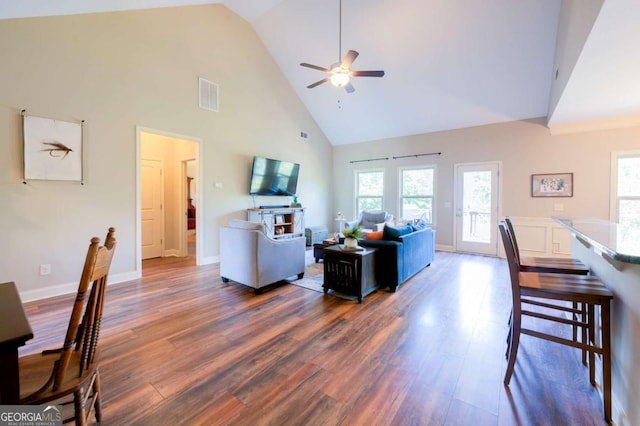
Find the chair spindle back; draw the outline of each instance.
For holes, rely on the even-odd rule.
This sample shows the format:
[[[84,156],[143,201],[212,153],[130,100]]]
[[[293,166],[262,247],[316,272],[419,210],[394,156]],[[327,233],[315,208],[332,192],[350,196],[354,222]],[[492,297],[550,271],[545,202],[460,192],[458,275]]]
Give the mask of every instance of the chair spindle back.
[[[116,244],[114,228],[109,228],[104,246],[99,246],[100,239],[96,237],[91,239],[72,312],[61,353],[60,358],[54,371],[55,376],[53,384],[53,391],[57,390],[67,374],[68,365],[75,351],[80,358],[80,366],[79,377],[89,371],[96,358],[108,274]]]

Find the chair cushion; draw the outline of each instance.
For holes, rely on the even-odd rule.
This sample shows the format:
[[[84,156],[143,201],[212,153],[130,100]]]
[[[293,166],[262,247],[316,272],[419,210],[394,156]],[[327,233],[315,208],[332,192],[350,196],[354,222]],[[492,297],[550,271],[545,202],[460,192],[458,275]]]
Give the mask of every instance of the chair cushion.
[[[406,235],[413,232],[413,228],[409,225],[404,225],[406,226],[396,227],[386,226],[384,227],[382,239],[385,240],[393,240],[403,235]]]
[[[383,236],[383,230],[379,231],[373,232],[368,232],[364,234],[364,238],[368,240],[381,240]]]
[[[360,224],[362,228],[369,229],[376,229],[376,225],[385,221],[386,211],[362,211],[362,218]]]

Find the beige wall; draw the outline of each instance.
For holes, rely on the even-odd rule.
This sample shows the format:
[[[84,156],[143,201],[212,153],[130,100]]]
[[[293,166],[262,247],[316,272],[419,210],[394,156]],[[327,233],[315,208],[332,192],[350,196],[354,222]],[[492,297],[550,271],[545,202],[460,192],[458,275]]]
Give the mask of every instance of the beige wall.
[[[219,252],[218,228],[232,218],[245,218],[245,209],[254,206],[247,187],[253,154],[301,163],[299,198],[307,210],[307,223],[319,224],[331,221],[330,184],[332,148],[247,22],[220,5],[202,6],[26,19],[0,20],[0,136],[0,241],[4,251],[0,259],[0,282],[15,281],[25,301],[75,289],[89,240],[94,234],[102,237],[109,225],[117,228],[118,247],[112,267],[111,283],[135,277],[140,271],[136,270],[136,125],[202,140],[202,206],[203,259],[214,262]],[[72,121],[85,120],[85,184],[45,181],[21,183],[20,112],[23,108],[32,115]],[[220,88],[220,112],[215,113],[197,108],[199,76],[217,83]],[[255,204],[290,203],[290,196],[275,200],[258,197]],[[39,276],[39,264],[51,263],[52,275]],[[310,142],[298,139],[300,129],[315,136]],[[222,183],[221,189],[214,188],[214,182]]]
[[[502,187],[501,214],[525,217],[549,217],[554,215],[599,217],[607,219],[609,215],[610,171],[610,155],[612,151],[640,149],[640,127],[552,136],[544,125],[545,118],[521,121],[390,139],[360,144],[334,147],[334,202],[335,210],[344,212],[348,218],[354,217],[354,173],[355,169],[385,168],[385,209],[398,215],[398,166],[423,164],[436,164],[437,178],[435,213],[438,245],[442,248],[453,247],[454,164],[460,163],[502,161]],[[530,198],[530,174],[574,172],[574,196],[570,198]],[[393,156],[420,154],[441,151],[441,156],[431,156],[393,160]],[[376,161],[351,164],[351,160],[390,157],[385,161]],[[563,204],[564,212],[554,211],[554,204]]]

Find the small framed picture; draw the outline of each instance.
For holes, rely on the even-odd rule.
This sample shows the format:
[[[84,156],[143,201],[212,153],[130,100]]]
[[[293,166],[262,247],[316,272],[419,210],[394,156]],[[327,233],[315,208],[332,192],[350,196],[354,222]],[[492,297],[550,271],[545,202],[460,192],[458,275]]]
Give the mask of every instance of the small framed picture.
[[[573,197],[573,173],[557,173],[555,174],[536,174],[532,175],[531,184],[531,197]]]
[[[275,223],[278,224],[282,224],[284,223],[284,219],[283,215],[276,215],[275,218]]]

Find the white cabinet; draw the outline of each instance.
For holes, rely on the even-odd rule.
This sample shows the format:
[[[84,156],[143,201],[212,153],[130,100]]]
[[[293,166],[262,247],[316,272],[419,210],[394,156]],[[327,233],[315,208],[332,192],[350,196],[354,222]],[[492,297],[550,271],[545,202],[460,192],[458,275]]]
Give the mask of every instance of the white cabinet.
[[[291,238],[300,236],[304,236],[305,229],[304,220],[304,208],[269,208],[263,209],[256,208],[247,210],[248,221],[265,224],[265,233],[269,236],[276,239],[285,238]]]

